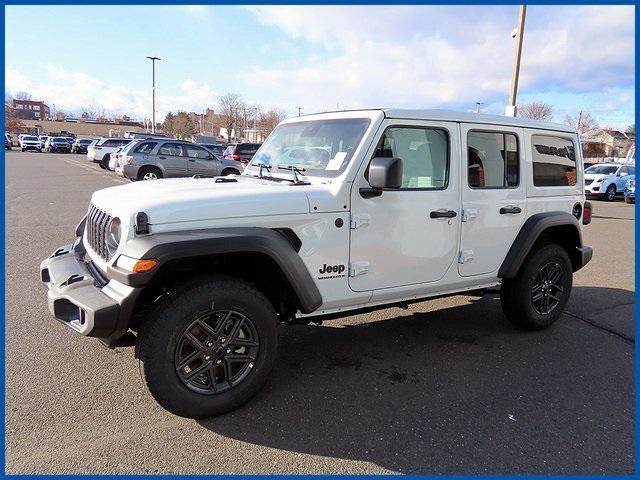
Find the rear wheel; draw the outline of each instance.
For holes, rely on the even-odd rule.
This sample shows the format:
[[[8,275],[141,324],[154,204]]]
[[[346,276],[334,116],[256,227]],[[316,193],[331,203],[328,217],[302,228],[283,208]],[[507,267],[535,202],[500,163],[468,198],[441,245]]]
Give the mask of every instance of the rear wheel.
[[[162,407],[177,415],[192,418],[205,418],[231,411],[249,400],[265,383],[276,359],[277,339],[277,316],[271,304],[263,294],[247,283],[228,277],[214,276],[194,281],[161,300],[142,327],[137,346],[144,377],[151,394]]]
[[[514,279],[505,279],[502,284],[501,293],[501,304],[506,317],[513,323],[530,330],[537,330],[547,328],[557,320],[563,311],[568,301],[572,286],[572,268],[566,249],[556,244],[543,244],[531,253]]]
[[[142,167],[138,173],[137,180],[155,180],[163,178],[162,172],[158,168],[154,167]]]
[[[236,170],[232,168],[227,168],[229,169],[226,169],[221,172],[221,176],[226,176],[234,174],[239,175],[239,172]]]
[[[605,199],[608,201],[614,201],[615,199],[616,193],[616,189],[615,185],[612,184],[607,187],[605,194]]]

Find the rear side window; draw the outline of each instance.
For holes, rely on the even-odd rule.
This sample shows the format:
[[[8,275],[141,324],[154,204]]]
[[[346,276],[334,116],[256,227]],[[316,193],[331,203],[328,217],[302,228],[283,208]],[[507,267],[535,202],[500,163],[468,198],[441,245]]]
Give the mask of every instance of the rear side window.
[[[166,143],[160,147],[159,153],[160,155],[181,156],[183,155],[182,151],[182,147],[180,144],[172,143]]]
[[[236,153],[243,154],[255,154],[258,149],[258,147],[253,145],[243,145],[238,148],[238,152]]]
[[[134,150],[134,153],[138,153],[147,154],[151,152],[155,147],[157,144],[157,142],[145,142],[140,145]]]
[[[575,148],[573,143],[570,139],[547,135],[535,135],[531,136],[532,144],[533,174],[534,186],[574,186],[577,182]]]
[[[471,188],[506,188],[517,187],[519,180],[519,159],[518,144],[516,135],[511,133],[476,131],[470,131],[467,138],[468,150],[468,183]]]
[[[184,147],[186,151],[186,155],[189,157],[194,158],[206,159],[210,158],[210,153],[203,148],[197,146],[191,145],[185,145]]]

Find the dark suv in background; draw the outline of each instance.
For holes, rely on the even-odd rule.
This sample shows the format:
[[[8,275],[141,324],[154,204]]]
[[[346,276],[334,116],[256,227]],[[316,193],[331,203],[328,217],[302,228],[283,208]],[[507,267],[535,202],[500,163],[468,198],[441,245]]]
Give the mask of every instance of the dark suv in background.
[[[260,143],[241,143],[236,145],[229,145],[223,153],[223,157],[229,159],[241,162],[245,165],[250,162],[254,155],[261,145]]]

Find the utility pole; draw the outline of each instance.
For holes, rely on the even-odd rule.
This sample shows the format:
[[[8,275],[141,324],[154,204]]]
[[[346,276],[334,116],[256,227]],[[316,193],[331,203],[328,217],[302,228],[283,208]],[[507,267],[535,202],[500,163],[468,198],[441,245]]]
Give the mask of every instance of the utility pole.
[[[578,135],[580,135],[581,121],[582,116],[583,114],[582,110],[580,110],[578,118],[577,125],[576,130],[577,128]]]
[[[482,102],[475,102],[476,106],[475,113],[478,114],[480,113],[480,106],[484,103]]]
[[[303,108],[304,107],[295,107],[298,111],[298,116],[301,116]]]
[[[146,58],[152,60],[152,133],[157,133],[155,132],[156,124],[155,115],[156,111],[155,104],[155,62],[162,59],[158,57],[147,56]]]
[[[516,105],[519,76],[520,71],[521,57],[524,33],[526,14],[526,5],[522,5],[519,10],[518,25],[512,36],[516,39],[516,44],[513,68],[512,79],[509,101],[504,115],[514,117],[517,115],[517,109]]]

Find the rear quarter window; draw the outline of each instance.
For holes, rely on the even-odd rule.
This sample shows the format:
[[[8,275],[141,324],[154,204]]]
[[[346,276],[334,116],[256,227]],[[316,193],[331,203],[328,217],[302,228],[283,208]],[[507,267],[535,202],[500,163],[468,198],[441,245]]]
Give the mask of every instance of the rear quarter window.
[[[531,139],[532,145],[533,177],[534,186],[540,187],[559,186],[575,186],[577,182],[576,157],[575,147],[573,141],[564,137],[549,135],[532,135]]]

